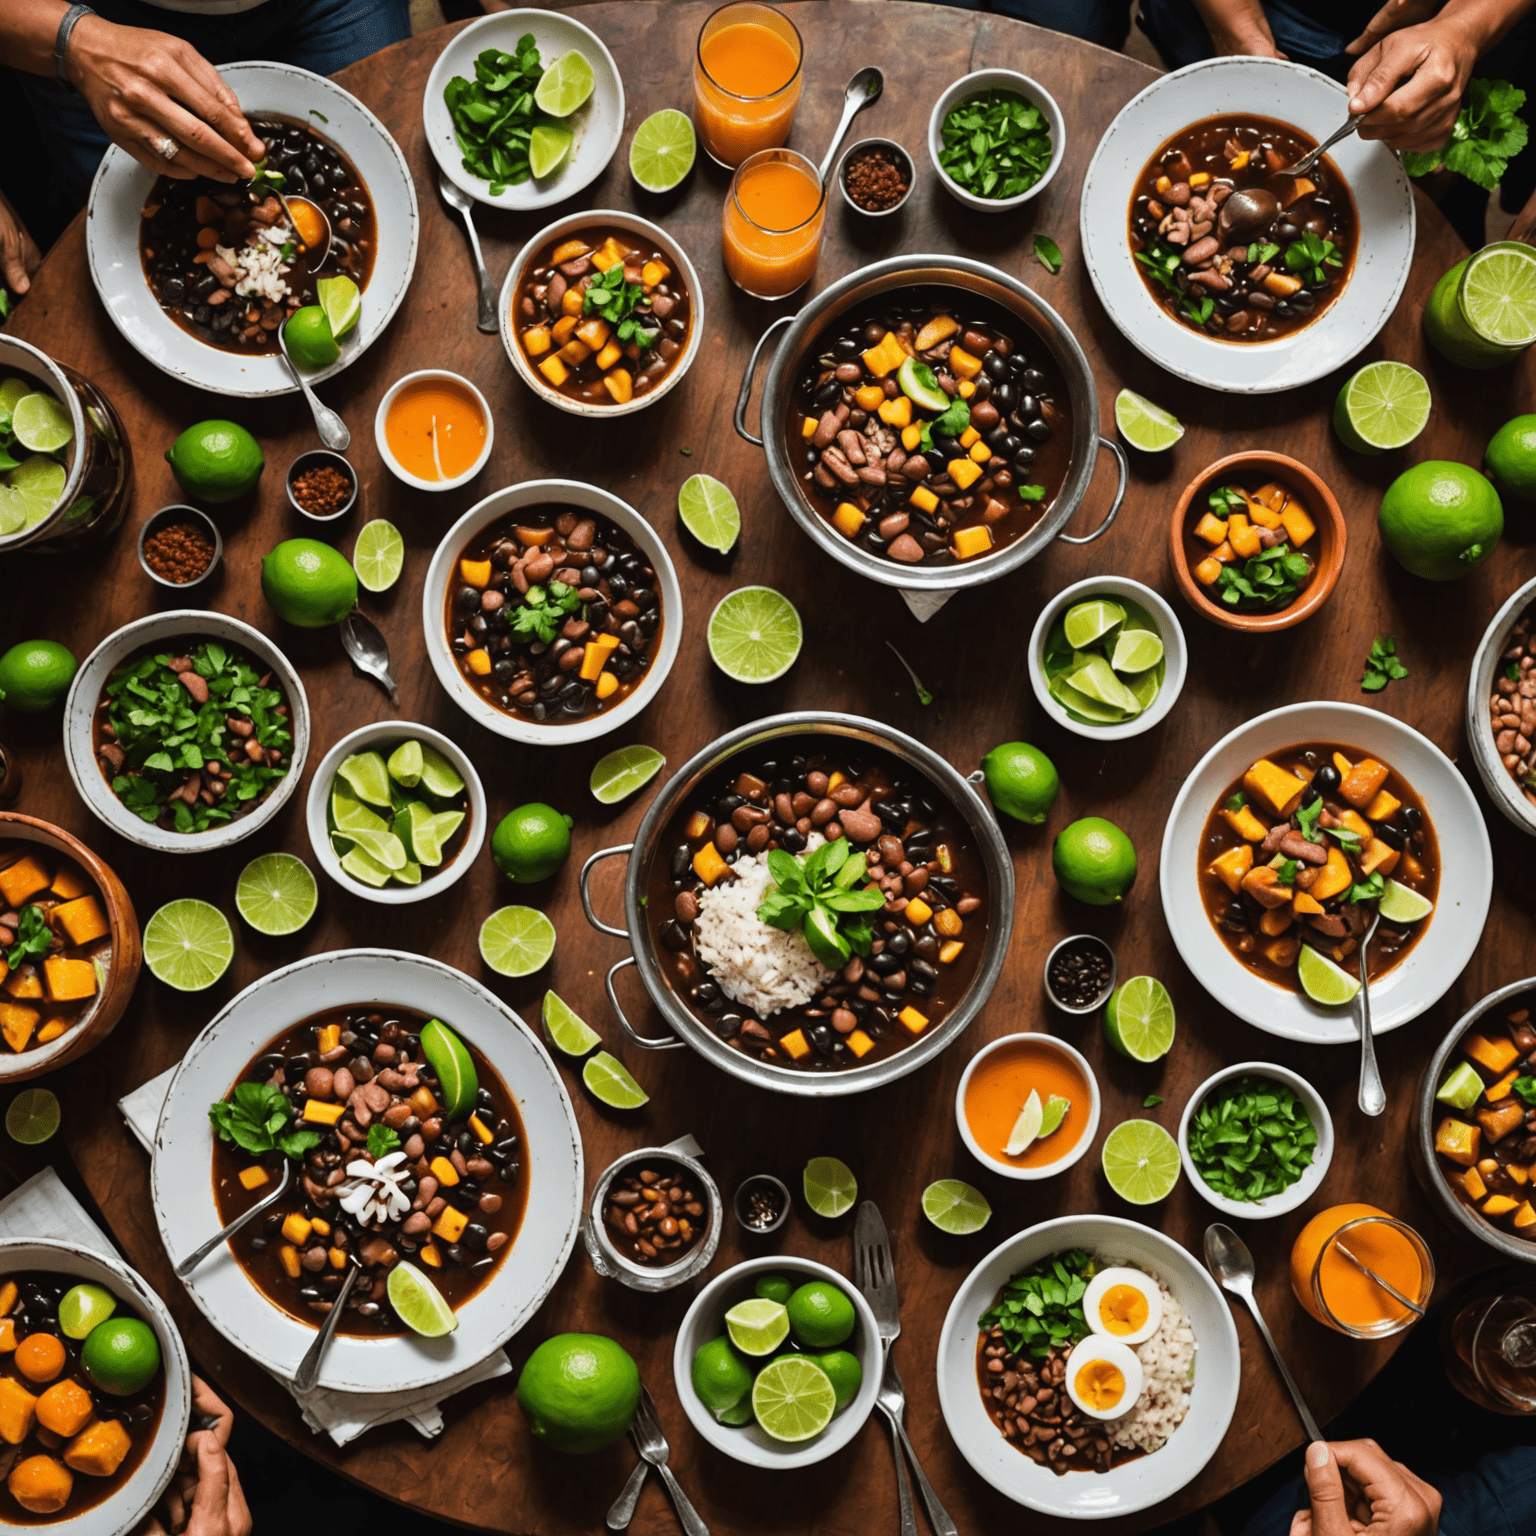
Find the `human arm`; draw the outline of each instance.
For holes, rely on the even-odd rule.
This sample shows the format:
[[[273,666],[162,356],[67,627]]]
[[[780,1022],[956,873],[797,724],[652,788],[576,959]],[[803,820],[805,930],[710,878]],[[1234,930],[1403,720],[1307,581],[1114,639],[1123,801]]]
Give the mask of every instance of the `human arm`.
[[[8,200],[0,192],[0,282],[18,297],[26,293],[30,286],[30,277],[40,263],[41,255],[25,226]]]
[[[251,1536],[253,1525],[234,1464],[226,1449],[233,1422],[233,1412],[200,1377],[192,1376],[194,1410],[215,1416],[217,1421],[210,1429],[193,1431],[188,1436],[177,1475],[163,1497],[160,1508],[138,1530],[135,1536]]]
[[[1194,0],[1195,6],[1206,26],[1217,54],[1222,56],[1239,55],[1280,58],[1286,57],[1277,47],[1260,0]]]
[[[1441,1506],[1440,1494],[1400,1463],[1393,1461],[1372,1439],[1343,1442],[1314,1442],[1307,1448],[1305,1470],[1310,1506],[1294,1515],[1289,1536],[1436,1536]]]

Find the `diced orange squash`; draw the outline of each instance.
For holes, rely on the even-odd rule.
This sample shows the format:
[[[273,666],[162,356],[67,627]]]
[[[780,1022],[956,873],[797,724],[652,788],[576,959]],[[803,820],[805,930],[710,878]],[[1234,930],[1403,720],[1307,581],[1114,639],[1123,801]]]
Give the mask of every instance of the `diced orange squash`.
[[[1198,172],[1188,176],[1188,184],[1193,188],[1204,186],[1210,182],[1212,176],[1207,172]]]
[[[0,893],[9,908],[18,909],[31,897],[50,888],[53,878],[38,856],[29,853],[0,871]]]
[[[1527,1167],[1518,1163],[1511,1163],[1505,1166],[1505,1174],[1518,1185],[1523,1186],[1529,1181],[1530,1173]]]
[[[808,440],[814,436],[819,424],[815,417],[807,416],[802,418],[801,435],[803,439]]]
[[[447,1205],[439,1214],[431,1229],[433,1234],[449,1244],[454,1244],[458,1242],[468,1224],[468,1216],[452,1205]]]
[[[798,1061],[809,1055],[811,1047],[802,1029],[797,1028],[781,1037],[778,1044],[791,1059]]]
[[[1377,822],[1389,819],[1400,807],[1402,802],[1383,788],[1377,792],[1364,809],[1364,815],[1368,821]]]
[[[1461,1176],[1461,1187],[1470,1199],[1475,1202],[1480,1200],[1487,1194],[1487,1186],[1478,1170],[1474,1167],[1466,1169]]]
[[[93,1409],[91,1395],[74,1380],[66,1379],[54,1383],[38,1398],[35,1410],[37,1421],[41,1426],[67,1439],[77,1434],[90,1419]]]
[[[968,379],[962,379],[956,385],[956,395],[963,400],[968,400],[974,396],[976,389],[975,381]]]
[[[1236,555],[1243,559],[1247,559],[1259,553],[1261,545],[1256,529],[1245,513],[1232,512],[1228,519],[1227,539]]]
[[[620,641],[616,635],[604,634],[585,644],[583,659],[579,669],[579,675],[583,680],[595,682]]]
[[[552,343],[556,346],[561,346],[573,336],[577,321],[577,316],[571,315],[566,315],[557,320],[551,330]]]
[[[1245,804],[1237,810],[1223,809],[1222,816],[1239,836],[1254,842],[1262,842],[1269,830],[1257,817],[1250,806]]]
[[[10,996],[21,999],[41,999],[44,995],[42,981],[36,967],[30,964],[24,964],[6,978],[3,988]]]
[[[466,664],[471,672],[480,676],[488,676],[492,670],[492,661],[488,651],[483,648],[478,648],[465,656]]]
[[[1367,841],[1359,856],[1362,870],[1367,876],[1378,871],[1384,876],[1390,874],[1395,867],[1400,857],[1400,850],[1392,848],[1382,840],[1373,836]]]
[[[625,253],[611,234],[605,240],[602,246],[592,253],[592,265],[604,272],[624,263]]]
[[[861,1058],[874,1048],[874,1040],[862,1029],[856,1028],[846,1038],[846,1044],[855,1057]]]
[[[921,353],[935,347],[942,341],[947,339],[959,329],[958,321],[950,314],[943,314],[935,317],[923,325],[917,333],[914,344],[917,352]]]
[[[6,1485],[12,1496],[21,1507],[34,1514],[49,1515],[65,1508],[73,1492],[73,1477],[70,1471],[52,1456],[39,1454],[21,1459],[7,1475]]]
[[[1194,535],[1214,547],[1222,543],[1227,537],[1227,520],[1217,518],[1212,512],[1206,512],[1194,528]]]
[[[543,374],[549,383],[556,388],[562,387],[569,377],[569,370],[558,354],[550,354],[538,366],[538,371]]]
[[[611,328],[607,321],[599,315],[593,315],[580,322],[575,329],[574,337],[587,346],[592,354],[600,351],[610,338]]]
[[[952,481],[963,490],[967,488],[982,476],[983,470],[968,457],[948,461],[946,469]]]
[[[25,1050],[41,1015],[39,1010],[24,1003],[0,1002],[0,1033],[11,1050],[17,1052]]]
[[[333,1023],[319,1027],[317,1031],[317,1051],[322,1054],[336,1049],[340,1043],[341,1025]]]
[[[605,389],[616,404],[626,404],[634,397],[633,375],[626,369],[614,367],[605,373],[602,381]]]
[[[916,507],[920,510],[929,513],[935,510],[938,504],[938,499],[935,494],[924,486],[918,485],[911,492],[909,496],[909,504]]]
[[[1357,810],[1347,808],[1341,813],[1340,820],[1341,824],[1345,829],[1354,833],[1363,840],[1367,840],[1374,835],[1373,828]]]
[[[861,532],[866,521],[866,516],[860,508],[847,502],[838,505],[832,517],[832,524],[849,539],[853,539]]]
[[[623,355],[622,349],[616,339],[610,338],[597,354],[595,361],[597,367],[602,370],[607,370],[613,368]],[[812,422],[812,433],[806,435],[813,435],[816,423]]]
[[[1343,892],[1353,884],[1353,876],[1347,859],[1339,848],[1330,846],[1327,862],[1318,877],[1308,889],[1308,893],[1320,903]]]
[[[1489,1144],[1495,1143],[1524,1124],[1524,1105],[1518,1102],[1511,1102],[1476,1110],[1476,1118]]]
[[[644,289],[649,290],[656,287],[667,279],[671,270],[667,263],[655,258],[645,261],[641,271],[641,284]]]
[[[904,449],[909,453],[914,452],[921,442],[922,426],[915,423],[904,427],[901,431],[901,442]]]
[[[1529,1199],[1525,1199],[1517,1208],[1511,1218],[1511,1225],[1517,1229],[1524,1229],[1536,1225],[1536,1210]]]
[[[584,298],[582,290],[574,286],[567,290],[561,301],[562,319],[568,318],[574,320],[580,317],[584,306]]]
[[[933,914],[933,910],[929,904],[920,897],[910,899],[903,913],[908,922],[916,926],[921,926],[929,921]]]
[[[55,873],[50,889],[61,901],[66,902],[76,899],[93,891],[94,886],[72,862],[65,861]]]
[[[0,1440],[12,1445],[20,1445],[31,1431],[35,1420],[36,1397],[12,1377],[0,1377]]]
[[[347,1250],[333,1247],[327,1250],[327,1260],[331,1268],[338,1271],[342,1271],[346,1269],[348,1262]]]
[[[1498,1194],[1492,1194],[1487,1197],[1481,1208],[1484,1214],[1492,1219],[1509,1213],[1517,1209],[1520,1202],[1510,1196]]]
[[[1291,906],[1287,905],[1265,910],[1260,919],[1260,929],[1263,934],[1270,937],[1276,937],[1283,933],[1292,925],[1294,918]]]
[[[61,1016],[55,1016],[48,1019],[39,1027],[36,1038],[37,1045],[42,1045],[50,1043],[64,1034],[69,1027],[72,1021]]]
[[[9,1353],[14,1351],[17,1345],[15,1318],[7,1317],[0,1320],[0,1353]]]
[[[897,369],[908,355],[896,336],[888,331],[879,343],[863,352],[862,357],[865,366],[877,378],[882,378]]]
[[[65,1449],[63,1458],[67,1466],[78,1472],[97,1477],[112,1477],[132,1447],[131,1436],[120,1420],[106,1419],[91,1425],[75,1437]]]
[[[974,444],[980,440],[980,431],[973,426],[967,426],[958,439],[961,446],[968,449]]]
[[[270,1181],[270,1176],[267,1170],[259,1164],[253,1164],[242,1170],[238,1176],[240,1184],[248,1191],[258,1188]]]
[[[1222,563],[1212,555],[1201,560],[1194,568],[1193,573],[1197,581],[1204,585],[1211,585],[1219,579],[1222,568]]]
[[[1436,1152],[1453,1162],[1469,1168],[1477,1163],[1482,1134],[1480,1128],[1447,1115],[1436,1127],[1434,1144]]]
[[[1496,1081],[1485,1088],[1485,1095],[1490,1103],[1497,1103],[1509,1097],[1514,1083],[1520,1074],[1518,1068],[1512,1068]]]
[[[435,1244],[429,1241],[422,1246],[419,1256],[423,1263],[435,1269],[441,1268],[442,1264],[441,1254]]]
[[[1289,186],[1282,191],[1282,205],[1287,208],[1317,190],[1316,183],[1304,176],[1288,178]]]
[[[289,1242],[301,1247],[307,1243],[313,1228],[313,1222],[301,1212],[295,1211],[287,1215],[280,1228],[282,1236]]]
[[[1281,521],[1289,542],[1296,548],[1303,546],[1316,534],[1316,525],[1306,510],[1298,503],[1292,500],[1285,508],[1281,515]]]
[[[551,266],[558,266],[566,262],[575,260],[591,251],[591,246],[579,238],[571,238],[561,243],[551,254],[549,261]]]
[[[1300,795],[1306,787],[1303,781],[1267,759],[1260,759],[1244,774],[1243,785],[1249,795],[1264,804],[1277,816],[1287,814],[1287,809]]]
[[[97,977],[95,965],[89,960],[50,956],[43,963],[48,995],[53,1002],[78,1001],[95,996],[97,990]]]
[[[477,1113],[470,1116],[469,1129],[483,1145],[489,1145],[496,1139],[493,1131],[481,1118]]]
[[[1281,298],[1288,297],[1299,291],[1302,286],[1300,279],[1280,272],[1270,272],[1263,281],[1263,287],[1274,296]]]
[[[463,580],[467,585],[482,589],[490,584],[492,573],[492,565],[489,559],[479,561],[460,559],[460,573]]]
[[[450,1187],[456,1185],[460,1182],[460,1175],[452,1162],[446,1157],[440,1155],[432,1158],[429,1169],[443,1187]]]
[[[578,367],[591,357],[594,349],[590,347],[583,341],[574,335],[561,347],[558,358],[571,367]]]
[[[1385,783],[1389,773],[1386,766],[1370,758],[1364,758],[1343,775],[1339,790],[1340,796],[1350,804],[1358,808],[1368,805]]]
[[[297,1249],[289,1244],[284,1244],[279,1248],[278,1253],[279,1262],[289,1277],[296,1280],[301,1272],[301,1259]]]
[[[711,886],[730,869],[712,841],[698,850],[693,857],[692,864],[694,871],[705,884]]]
[[[1239,891],[1243,880],[1253,867],[1254,857],[1252,846],[1246,842],[1227,850],[1209,865],[1207,872],[1216,876],[1235,894]]]
[[[596,696],[599,701],[605,700],[617,692],[620,685],[618,677],[611,671],[604,670],[596,680],[595,691]]]
[[[974,463],[984,464],[992,457],[992,451],[986,443],[979,441],[969,446],[968,456]]]
[[[1272,940],[1264,946],[1263,953],[1270,963],[1283,968],[1294,964],[1299,953],[1301,940],[1295,934],[1287,934]]]
[[[867,412],[876,411],[886,398],[883,390],[879,385],[869,384],[859,387],[855,392],[854,399],[857,406]]]
[[[1216,547],[1209,558],[1213,559],[1222,564],[1233,562],[1237,558],[1230,542],[1225,540]]]
[[[948,357],[948,364],[953,374],[959,379],[973,380],[980,373],[983,360],[957,345],[952,347]]]
[[[1298,915],[1320,915],[1324,910],[1321,904],[1317,901],[1305,890],[1298,890],[1293,898],[1292,907],[1294,912]]]
[[[311,1230],[314,1235],[320,1237],[326,1237],[330,1235],[331,1231],[330,1223],[323,1218],[317,1217],[311,1220]]]
[[[302,1118],[306,1122],[328,1126],[335,1126],[346,1112],[346,1103],[326,1102],[310,1098],[306,1103]]]
[[[912,401],[904,394],[885,401],[877,407],[877,414],[884,423],[899,429],[907,427],[912,421]]]
[[[908,1031],[914,1035],[920,1034],[929,1024],[929,1018],[911,1005],[906,1005],[898,1015],[898,1019]]]
[[[1479,1160],[1476,1165],[1477,1171],[1485,1178],[1494,1176],[1499,1170],[1499,1165],[1496,1159],[1492,1157],[1486,1157]]]
[[[984,525],[975,525],[959,529],[952,535],[951,544],[959,559],[971,558],[991,549],[993,542],[989,528]]]
[[[1501,1035],[1486,1037],[1479,1032],[1474,1031],[1465,1036],[1461,1043],[1462,1052],[1493,1074],[1500,1074],[1514,1064],[1519,1057],[1519,1049],[1508,1036]]]
[[[939,953],[940,962],[944,964],[953,964],[965,947],[964,941],[956,940],[950,940],[941,945]]]
[[[552,342],[551,333],[549,327],[542,325],[529,328],[523,332],[521,337],[525,350],[531,357],[539,357],[549,352]]]
[[[1254,525],[1272,530],[1278,529],[1281,525],[1281,515],[1279,510],[1253,498],[1247,498],[1248,516]]]
[[[19,1296],[19,1288],[16,1282],[12,1280],[7,1280],[0,1284],[0,1317],[9,1315],[15,1306]]]
[[[939,934],[947,938],[957,937],[963,930],[963,920],[953,908],[945,908],[938,911],[933,918],[934,928]]]

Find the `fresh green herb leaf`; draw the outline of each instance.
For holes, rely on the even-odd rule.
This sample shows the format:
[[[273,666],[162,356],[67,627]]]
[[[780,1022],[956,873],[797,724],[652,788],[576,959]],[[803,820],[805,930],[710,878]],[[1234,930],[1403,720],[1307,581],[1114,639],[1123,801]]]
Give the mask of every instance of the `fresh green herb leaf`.
[[[858,885],[867,879],[865,853],[854,851],[845,837],[823,843],[808,855],[794,856],[779,848],[767,852],[768,868],[774,882],[757,909],[758,920],[784,931],[801,931],[816,958],[829,968],[838,969],[854,954],[867,955],[873,937],[869,914],[885,906],[885,893],[873,884]]]
[[[309,114],[317,118],[323,123],[329,124],[329,118],[324,114],[316,109],[309,109]]]
[[[1187,1139],[1192,1162],[1209,1187],[1227,1199],[1254,1202],[1279,1193],[1299,1180],[1313,1158],[1318,1138],[1304,1105],[1289,1087],[1265,1078],[1248,1075],[1221,1084],[1200,1104],[1190,1122]]]
[[[31,956],[46,954],[52,941],[52,931],[47,922],[43,908],[35,904],[29,904],[20,909],[16,940],[3,951],[7,969],[14,971]]]
[[[1515,661],[1511,661],[1505,667],[1502,674],[1505,679],[1514,682],[1518,682],[1520,678],[1519,662]]]
[[[1033,240],[1033,250],[1036,257],[1045,268],[1053,275],[1059,273],[1063,265],[1062,253],[1056,243],[1048,236],[1036,234]]]
[[[259,199],[267,195],[280,193],[286,184],[287,179],[285,174],[278,171],[269,169],[267,157],[263,156],[261,160],[255,162],[254,173],[249,182],[250,189]]]
[[[457,75],[448,82],[444,94],[465,171],[490,183],[491,195],[498,195],[510,185],[519,185],[530,179],[529,144],[535,123],[548,120],[534,106],[533,92],[543,72],[538,48],[532,33],[520,36],[513,54],[489,47],[476,56],[474,81]]]
[[[1230,607],[1274,611],[1290,605],[1312,573],[1312,562],[1307,556],[1291,551],[1287,543],[1282,542],[1249,558],[1240,567],[1235,561],[1223,565],[1214,587],[1222,602]]]
[[[1360,684],[1362,691],[1376,692],[1382,690],[1390,680],[1400,679],[1409,676],[1408,668],[1396,657],[1396,636],[1377,636],[1372,645]]]
[[[1148,1108],[1162,1104],[1164,1100],[1162,1096],[1157,1094],[1148,1094],[1143,1101],[1143,1107]]]
[[[247,1082],[237,1085],[230,1099],[217,1101],[210,1106],[209,1117],[220,1139],[254,1156],[259,1156],[275,1150],[292,1159],[299,1159],[322,1140],[318,1132],[308,1128],[291,1129],[295,1108],[282,1090],[269,1083]]]
[[[1012,1355],[1044,1359],[1054,1346],[1077,1344],[1090,1333],[1081,1300],[1098,1266],[1087,1250],[1075,1249],[1053,1254],[1009,1278],[997,1303],[982,1314],[977,1324],[983,1329],[999,1328]]]
[[[1208,506],[1218,518],[1225,519],[1234,511],[1244,511],[1247,504],[1246,498],[1238,488],[1228,485],[1223,485],[1210,492],[1207,499]]]
[[[1527,98],[1525,92],[1506,81],[1482,78],[1471,80],[1448,141],[1440,149],[1428,152],[1407,152],[1401,156],[1403,167],[1411,177],[1423,177],[1443,167],[1461,175],[1489,192],[1501,181],[1509,163],[1527,144],[1527,126],[1517,114]]]
[[[1344,900],[1351,904],[1379,900],[1385,889],[1384,876],[1378,871],[1374,871],[1363,881],[1354,883]]]
[[[1512,1086],[1515,1094],[1528,1104],[1536,1106],[1536,1076],[1526,1074],[1518,1077]]]
[[[926,707],[933,702],[934,696],[923,684],[910,664],[891,641],[886,643],[907,673],[916,691],[919,703]]]
[[[1338,249],[1332,241],[1309,231],[1286,247],[1284,262],[1288,270],[1309,284],[1321,284],[1328,279],[1326,267],[1339,267],[1342,263]]]
[[[1033,188],[1049,167],[1053,152],[1049,125],[1041,109],[1019,93],[1006,90],[988,90],[960,101],[948,111],[941,126],[940,168],[962,189],[984,199],[1008,199]]]
[[[1289,887],[1294,886],[1298,865],[1298,860],[1286,858],[1277,868],[1276,883]]]
[[[1318,841],[1318,822],[1324,806],[1320,795],[1309,804],[1301,806],[1294,815],[1303,838],[1314,843]]]
[[[1236,812],[1240,810],[1249,803],[1247,793],[1241,789],[1231,795],[1225,803],[1225,809]]]
[[[528,640],[537,639],[547,645],[552,643],[564,621],[583,607],[578,591],[557,580],[553,580],[544,585],[531,585],[512,615],[508,625],[517,638]]]
[[[366,1144],[368,1155],[376,1161],[400,1147],[401,1139],[394,1129],[376,1121],[369,1126]]]
[[[655,344],[660,337],[660,326],[644,327],[634,313],[644,297],[641,285],[626,282],[623,264],[617,262],[588,286],[584,293],[582,314],[598,314],[611,325],[620,344],[632,341],[643,350]]]
[[[1344,826],[1321,829],[1329,836],[1333,837],[1344,850],[1351,851],[1359,847],[1361,840],[1359,834]]]

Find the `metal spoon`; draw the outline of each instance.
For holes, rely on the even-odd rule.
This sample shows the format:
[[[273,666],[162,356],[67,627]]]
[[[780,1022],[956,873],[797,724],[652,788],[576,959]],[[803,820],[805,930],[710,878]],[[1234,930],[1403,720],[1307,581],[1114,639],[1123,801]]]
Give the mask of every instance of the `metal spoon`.
[[[350,432],[339,414],[321,402],[302,373],[294,363],[287,350],[283,327],[277,329],[281,356],[310,407],[318,436],[324,446],[336,452],[343,452],[351,445]]]
[[[631,1522],[650,1466],[648,1461],[641,1459],[636,1465],[620,1494],[608,1511],[605,1522],[608,1529],[615,1531],[625,1531]]]
[[[382,686],[395,704],[399,704],[398,689],[390,671],[390,655],[387,641],[374,622],[355,608],[341,623],[340,633],[343,646],[356,669],[361,673],[374,679]]]
[[[858,113],[878,100],[883,92],[883,73],[878,67],[870,66],[862,69],[853,76],[846,87],[844,109],[826,155],[819,168],[820,179],[824,185],[835,160],[840,146],[853,119]]]
[[[281,1178],[270,1193],[252,1206],[176,1265],[174,1271],[178,1278],[185,1279],[198,1267],[205,1258],[256,1217],[268,1209],[283,1195],[291,1181],[293,1162],[285,1158]]]
[[[1216,1222],[1207,1228],[1204,1241],[1206,1261],[1221,1288],[1245,1301],[1289,1391],[1310,1441],[1319,1441],[1324,1438],[1281,1354],[1254,1299],[1253,1282],[1255,1269],[1252,1255],[1239,1235],[1230,1226]]]
[[[1326,151],[1334,145],[1357,131],[1360,122],[1364,114],[1350,115],[1342,126],[1315,148],[1306,154],[1292,166],[1283,168],[1276,173],[1291,176],[1303,175],[1309,172]]]
[[[325,1316],[317,1336],[301,1360],[294,1379],[294,1390],[301,1394],[308,1393],[315,1387],[323,1357],[340,1321],[348,1295],[362,1268],[355,1256],[349,1255],[349,1270],[340,1288],[335,1296],[330,1310]]]
[[[440,193],[446,202],[460,213],[467,231],[478,282],[478,312],[477,327],[482,332],[495,335],[499,330],[496,291],[486,267],[472,214],[473,200],[440,169],[438,181]]]
[[[1223,204],[1218,219],[1218,230],[1224,238],[1239,239],[1246,235],[1269,227],[1283,211],[1278,195],[1264,186],[1236,190]],[[1355,131],[1360,118],[1352,115],[1341,128],[1294,164],[1274,171],[1272,175],[1294,177],[1306,174],[1329,148]]]
[[[1342,1241],[1335,1237],[1334,1245],[1340,1253],[1394,1299],[1419,1317],[1426,1316],[1426,1309],[1400,1291],[1352,1252]]]
[[[1378,910],[1360,941],[1358,948],[1361,983],[1358,995],[1360,1004],[1361,1063],[1357,1103],[1363,1113],[1378,1117],[1385,1110],[1386,1098],[1375,1052],[1372,1018],[1370,1009],[1367,950],[1381,920]]]

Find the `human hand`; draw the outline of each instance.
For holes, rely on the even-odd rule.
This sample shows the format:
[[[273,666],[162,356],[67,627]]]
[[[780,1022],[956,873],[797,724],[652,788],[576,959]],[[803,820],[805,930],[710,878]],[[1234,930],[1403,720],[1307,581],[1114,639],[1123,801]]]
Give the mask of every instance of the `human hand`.
[[[1438,18],[1391,31],[1361,56],[1348,75],[1349,113],[1363,117],[1358,130],[1361,138],[1383,140],[1392,150],[1426,152],[1440,148],[1449,137],[1480,48],[1474,38],[1453,19]]]
[[[163,1497],[160,1508],[137,1531],[134,1536],[251,1536],[253,1525],[235,1467],[226,1450],[234,1413],[200,1377],[192,1376],[194,1410],[218,1417],[214,1427],[189,1433],[176,1476]]]
[[[30,286],[30,277],[41,262],[41,254],[24,225],[7,199],[0,192],[0,280],[18,297],[26,293]]]
[[[1287,57],[1278,49],[1260,0],[1196,0],[1196,7],[1205,23],[1217,56]]]
[[[1391,1460],[1373,1439],[1333,1443],[1315,1442],[1307,1448],[1305,1474],[1311,1507],[1294,1515],[1289,1536],[1436,1536],[1441,1506],[1440,1494],[1401,1464]]]
[[[1516,241],[1536,245],[1536,193],[1533,193],[1516,216],[1506,238],[1511,241]]]
[[[1375,14],[1360,35],[1345,46],[1344,52],[1353,56],[1364,54],[1390,33],[1427,20],[1437,13],[1441,5],[1441,0],[1386,0],[1379,11]]]

